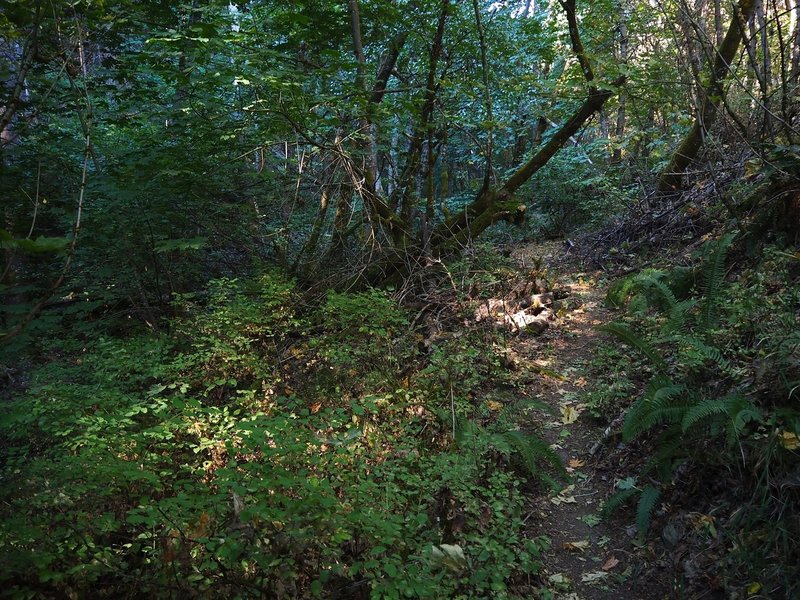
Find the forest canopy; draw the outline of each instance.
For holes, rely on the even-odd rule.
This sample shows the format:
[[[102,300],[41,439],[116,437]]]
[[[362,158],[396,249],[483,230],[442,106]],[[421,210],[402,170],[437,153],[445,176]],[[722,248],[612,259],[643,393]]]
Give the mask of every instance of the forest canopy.
[[[42,236],[38,250],[71,237],[81,207],[83,242],[72,250],[95,300],[107,295],[136,298],[135,305],[158,306],[208,276],[236,270],[243,254],[276,263],[305,280],[314,272],[348,272],[343,281],[378,283],[398,270],[406,275],[426,257],[445,255],[499,222],[523,219],[549,236],[617,214],[656,182],[663,193],[677,188],[701,147],[725,157],[732,142],[748,150],[753,128],[764,145],[743,160],[763,160],[794,147],[798,67],[797,10],[791,3],[768,6],[752,2],[683,4],[679,2],[448,2],[194,3],[4,3],[2,30],[6,63],[2,122],[6,245]],[[728,133],[705,142],[720,109],[728,116]],[[572,204],[545,196],[576,196]],[[90,260],[102,247],[103,261]]]

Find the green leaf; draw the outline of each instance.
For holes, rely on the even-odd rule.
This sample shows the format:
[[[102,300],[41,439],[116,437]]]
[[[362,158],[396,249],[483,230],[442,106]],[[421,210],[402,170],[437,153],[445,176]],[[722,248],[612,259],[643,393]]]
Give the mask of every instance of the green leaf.
[[[155,244],[154,248],[157,253],[164,253],[174,251],[180,251],[197,250],[206,246],[207,239],[203,237],[194,237],[196,238],[184,239],[166,240]]]
[[[17,248],[35,254],[42,253],[59,252],[64,250],[70,244],[70,239],[65,237],[56,237],[40,236],[34,240],[22,238],[14,238],[7,230],[0,230],[0,248],[5,249],[12,249]]]
[[[433,564],[443,566],[452,571],[457,572],[462,571],[467,565],[466,557],[461,547],[457,545],[442,544],[438,546],[434,545],[431,549],[431,557]]]

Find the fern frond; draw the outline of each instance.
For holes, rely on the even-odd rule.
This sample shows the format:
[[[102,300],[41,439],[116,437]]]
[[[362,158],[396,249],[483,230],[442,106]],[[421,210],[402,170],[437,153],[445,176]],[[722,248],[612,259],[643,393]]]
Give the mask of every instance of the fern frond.
[[[696,299],[688,299],[678,302],[671,308],[667,316],[667,320],[662,329],[662,334],[670,334],[685,329],[689,322],[688,315],[697,304]]]
[[[601,515],[606,518],[614,511],[626,503],[631,498],[641,491],[635,488],[618,491],[608,498],[603,504],[601,511]]]
[[[456,422],[454,440],[457,446],[464,446],[474,440],[478,435],[486,433],[484,428],[474,421],[467,418],[459,417]],[[444,410],[440,410],[435,412],[441,423],[448,428],[452,426],[452,414]]]
[[[499,434],[507,444],[517,452],[532,476],[539,477],[538,466],[539,461],[543,461],[550,465],[560,472],[565,474],[565,469],[559,456],[546,442],[537,436],[518,430],[510,430]]]
[[[742,398],[742,400],[737,407],[737,411],[733,416],[733,422],[737,435],[741,434],[747,424],[752,421],[760,423],[764,421],[764,414],[753,403],[745,398]]]
[[[680,339],[696,350],[704,359],[714,362],[725,374],[732,374],[733,370],[730,362],[726,359],[718,348],[708,345],[701,340],[693,336],[685,336]]]
[[[687,408],[684,404],[680,406],[666,406],[654,408],[642,416],[636,424],[632,425],[633,438],[660,425],[679,423]]]
[[[731,405],[731,409],[728,414],[730,419],[727,424],[727,441],[729,446],[733,446],[738,438],[742,435],[747,424],[752,421],[759,422],[763,422],[763,414],[755,404],[749,399],[734,393]]]
[[[640,275],[637,279],[637,283],[640,288],[649,291],[654,291],[658,297],[662,302],[661,308],[666,312],[670,311],[678,302],[673,292],[663,280],[666,275],[664,271],[650,271]]]
[[[699,422],[717,416],[725,416],[724,422],[726,433],[726,439],[729,446],[733,445],[740,436],[749,422],[754,421],[760,422],[764,419],[761,411],[748,399],[739,394],[732,394],[721,398],[707,399],[694,406],[686,412],[682,421],[682,428],[684,432]]]
[[[673,383],[669,378],[658,378],[653,380],[648,386],[648,395],[651,399],[651,402],[654,407],[663,407],[669,400],[682,394],[688,390],[686,384],[682,383]]]
[[[645,294],[640,292],[632,296],[628,304],[628,312],[633,315],[637,315],[641,316],[645,315],[650,305]]]
[[[599,330],[614,335],[626,344],[644,354],[660,371],[664,371],[664,365],[663,361],[651,344],[641,336],[637,334],[624,324],[617,322],[614,322],[598,327]]]
[[[623,306],[627,300],[634,286],[635,276],[628,276],[619,280],[618,280],[611,284],[607,293],[605,300],[605,305],[615,308],[619,308]]]
[[[702,333],[707,334],[718,322],[718,313],[717,308],[721,294],[725,273],[725,266],[728,250],[735,236],[730,233],[725,235],[714,244],[710,254],[705,262],[701,286],[703,297],[701,308],[699,326]]]
[[[687,391],[685,384],[675,384],[665,376],[657,376],[649,384],[644,394],[630,408],[623,425],[623,439],[629,441],[655,426],[664,423],[679,420],[684,408],[670,405],[672,399],[679,397]]]
[[[701,421],[720,414],[727,415],[731,409],[731,397],[719,399],[720,398],[707,399],[692,407],[685,413],[681,423],[682,430],[685,432],[692,426]]]
[[[500,412],[499,418],[511,417],[511,421],[516,421],[519,416],[530,410],[537,410],[549,414],[556,414],[556,409],[550,404],[542,400],[534,398],[518,398],[505,406]]]
[[[659,478],[662,482],[667,483],[671,478],[676,466],[675,459],[686,454],[686,439],[680,432],[672,431],[660,437],[656,451],[642,469],[642,474],[650,473],[655,470]]]
[[[649,484],[643,491],[637,506],[636,525],[640,536],[644,537],[650,525],[652,514],[658,500],[661,495],[661,491]]]
[[[642,420],[648,409],[644,398],[639,398],[630,406],[623,422],[622,432],[623,440],[627,443],[648,429],[641,425]]]

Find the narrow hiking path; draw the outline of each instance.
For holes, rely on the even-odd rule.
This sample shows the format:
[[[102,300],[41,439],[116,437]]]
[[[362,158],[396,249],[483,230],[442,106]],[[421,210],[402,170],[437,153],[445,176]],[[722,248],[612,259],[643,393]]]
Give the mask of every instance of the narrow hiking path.
[[[620,458],[615,444],[604,439],[607,424],[591,417],[586,410],[586,397],[591,388],[589,364],[603,337],[597,326],[613,320],[613,312],[603,306],[605,291],[597,282],[602,274],[581,272],[579,265],[566,263],[563,246],[548,244],[524,247],[511,255],[523,266],[538,261],[544,267],[557,270],[559,288],[567,293],[566,308],[556,322],[540,336],[519,336],[510,343],[520,362],[540,372],[523,392],[548,406],[550,411],[537,411],[535,415],[542,435],[560,455],[569,477],[563,490],[548,496],[531,496],[527,523],[530,537],[547,536],[552,545],[543,557],[543,580],[556,599],[589,600],[611,598],[653,600],[671,597],[668,573],[660,568],[664,564],[653,545],[637,546],[634,542],[635,530],[624,513],[601,520],[602,503],[614,490]]]

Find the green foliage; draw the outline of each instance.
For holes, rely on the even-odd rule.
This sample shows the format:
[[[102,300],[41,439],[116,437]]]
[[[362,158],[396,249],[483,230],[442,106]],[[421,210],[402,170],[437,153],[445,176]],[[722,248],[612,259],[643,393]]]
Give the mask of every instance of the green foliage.
[[[547,469],[557,468],[561,473],[565,473],[563,465],[560,458],[547,442],[535,435],[517,430],[510,430],[500,434],[505,442],[518,453],[529,473],[534,476],[547,474],[547,470],[542,469],[539,463],[544,463]]]
[[[593,377],[593,384],[586,388],[586,403],[589,411],[594,417],[607,422],[615,418],[619,413],[619,406],[627,404],[637,389],[636,379],[645,367],[644,360],[636,354],[631,354],[625,345],[615,344],[599,344],[585,367]],[[608,367],[613,364],[613,368]]]
[[[686,431],[696,423],[703,420],[707,420],[717,415],[723,416],[727,421],[726,426],[728,446],[730,447],[743,435],[746,425],[750,422],[763,422],[762,412],[748,399],[738,394],[733,394],[722,398],[714,398],[706,399],[693,406],[684,414],[681,424],[682,429]]]
[[[555,463],[550,448],[518,426],[513,402],[499,416],[481,414],[475,398],[502,370],[486,331],[424,339],[409,330],[410,316],[383,292],[331,293],[317,304],[303,297],[292,278],[262,266],[276,265],[318,291],[381,267],[400,263],[425,276],[439,266],[436,242],[455,222],[447,220],[474,200],[488,170],[496,187],[536,150],[570,119],[588,89],[557,3],[482,2],[488,69],[477,59],[475,18],[470,2],[449,2],[439,62],[427,82],[441,0],[399,2],[359,1],[364,60],[354,58],[348,3],[315,2],[31,2],[0,2],[0,128],[0,255],[0,332],[10,331],[45,300],[38,318],[2,348],[2,473],[0,558],[8,594],[80,597],[103,592],[140,594],[263,596],[503,597],[515,576],[536,571],[539,543],[521,541],[519,481]],[[727,285],[724,240],[709,255],[703,275],[649,272],[620,283],[612,301],[642,318],[644,329],[614,324],[608,330],[642,354],[654,381],[629,415],[628,436],[654,431],[741,442],[756,434],[790,436],[800,430],[794,403],[800,379],[793,250],[777,249],[771,257],[780,282],[761,274]],[[688,52],[713,57],[663,34],[663,22],[685,18],[677,2],[655,12],[647,2],[579,2],[581,38],[600,87],[624,74],[632,85],[620,90],[517,195],[532,215],[529,233],[558,236],[633,209],[649,176],[663,165],[693,117],[683,91],[695,83]],[[469,239],[468,251],[443,280],[463,298],[504,288],[509,274],[503,259]],[[785,113],[775,124],[770,148],[744,170],[754,176],[796,172],[798,152],[789,128],[794,100],[787,89],[774,89],[769,101]],[[607,373],[595,404],[600,411],[632,392],[639,358],[623,358],[630,372],[614,381]],[[773,32],[789,31],[791,10],[760,31],[773,58],[785,55]],[[751,90],[730,91],[726,104],[734,115],[753,106]],[[470,444],[453,446],[452,421],[475,423]],[[399,39],[405,40],[387,82],[375,77]],[[65,251],[80,223],[80,235],[64,281]],[[622,29],[630,31],[628,58],[622,61]],[[467,525],[453,528],[451,514],[464,515]],[[431,92],[429,120],[419,120]]]
[[[535,434],[518,430],[505,430],[495,425],[484,427],[472,421],[462,420],[457,426],[455,439],[457,444],[466,450],[473,451],[480,448],[489,449],[499,452],[509,460],[517,457],[523,469],[531,477],[541,479],[546,482],[552,482],[547,472],[554,469],[561,474],[565,473],[563,465],[559,456],[547,443]]]
[[[648,527],[660,494],[666,494],[678,464],[705,469],[703,477],[723,476],[736,466],[741,470],[740,489],[730,490],[733,515],[724,534],[739,540],[733,553],[737,568],[747,570],[751,580],[769,580],[776,589],[794,589],[796,554],[784,541],[800,533],[789,515],[797,508],[796,501],[768,484],[776,477],[794,477],[798,471],[796,434],[800,421],[792,395],[798,380],[796,310],[798,297],[796,255],[768,247],[757,264],[741,268],[735,281],[726,281],[726,252],[733,240],[728,234],[705,248],[705,259],[701,267],[697,297],[680,299],[680,293],[667,283],[686,278],[653,270],[625,279],[614,288],[614,298],[634,306],[631,320],[638,324],[619,323],[603,328],[641,355],[654,372],[644,390],[628,409],[621,433],[628,442],[652,432],[652,456],[641,474],[656,474],[661,483],[638,487],[632,481],[622,486],[604,505],[608,512],[637,497],[636,523],[642,536]],[[733,507],[750,500],[758,517],[738,517]],[[774,557],[770,567],[761,557],[769,552]],[[635,298],[643,299],[636,308]]]
[[[629,441],[655,429],[661,431],[658,460],[649,466],[662,472],[669,478],[675,465],[674,458],[686,453],[680,446],[668,443],[681,434],[693,434],[701,439],[715,437],[722,431],[730,449],[745,433],[748,423],[763,421],[762,413],[753,401],[736,392],[719,398],[707,383],[715,377],[735,374],[735,370],[720,349],[706,343],[719,310],[719,303],[723,290],[726,252],[733,239],[733,235],[726,235],[710,247],[703,268],[702,297],[699,302],[693,299],[679,300],[665,281],[667,274],[660,271],[645,271],[614,290],[616,300],[624,294],[630,297],[630,304],[635,306],[637,297],[643,299],[639,304],[657,311],[657,332],[645,336],[623,323],[613,323],[600,327],[643,355],[653,366],[655,373],[640,396],[628,410],[622,431],[625,440]],[[642,493],[637,511],[637,525],[642,535],[649,527],[649,515],[661,491],[649,485]],[[637,306],[636,314],[641,316],[647,313]]]
[[[643,354],[654,366],[656,373],[641,396],[628,411],[623,429],[624,437],[629,440],[657,426],[667,424],[676,427],[680,424],[684,432],[700,422],[721,416],[724,420],[728,440],[732,443],[740,436],[748,419],[760,420],[758,410],[752,402],[738,395],[722,399],[710,399],[705,395],[710,392],[702,389],[702,382],[708,380],[714,370],[726,375],[734,374],[733,368],[720,349],[703,342],[708,337],[717,314],[724,276],[726,251],[734,238],[729,233],[712,245],[703,268],[703,296],[699,303],[691,299],[679,301],[664,281],[665,273],[658,271],[645,272],[632,279],[628,289],[644,295],[646,306],[656,308],[665,318],[660,319],[658,335],[654,336],[643,336],[622,323],[612,323],[599,328],[603,331],[612,334]],[[692,320],[694,308],[698,313],[694,326]],[[663,355],[670,356],[669,362],[662,359]]]
[[[335,377],[361,378],[369,385],[371,378],[375,377],[382,382],[391,382],[391,386],[400,386],[398,377],[402,372],[402,361],[408,357],[411,350],[410,339],[401,335],[408,327],[408,318],[385,293],[377,290],[355,294],[342,294],[330,292],[316,320],[327,334],[309,346],[318,349],[322,358]]]
[[[449,429],[434,418],[456,380],[418,374],[428,387],[422,393],[402,383],[416,349],[403,311],[384,293],[330,294],[322,306],[310,310],[289,280],[272,271],[254,279],[213,281],[207,293],[178,296],[169,334],[121,338],[100,337],[33,371],[30,389],[5,403],[0,434],[3,443],[0,554],[3,587],[8,595],[124,593],[134,579],[140,593],[161,597],[167,588],[181,594],[322,596],[361,593],[388,598],[510,595],[513,576],[537,573],[544,541],[523,537],[521,477],[503,466],[516,456],[535,473],[554,460],[552,450],[530,434],[477,428],[469,442],[453,446]],[[470,368],[470,358],[450,362],[453,379],[468,375],[475,386],[487,372]],[[439,367],[446,357],[432,357]]]
[[[13,250],[20,249],[26,252],[35,253],[43,253],[64,251],[70,241],[66,238],[40,236],[34,240],[24,238],[20,239],[16,239],[8,231],[0,229],[0,249],[7,250]]]
[[[630,488],[623,489],[609,497],[603,504],[603,516],[607,517],[614,511],[618,509],[641,491],[633,487],[628,487]]]
[[[531,206],[529,210],[529,228],[534,235],[550,238],[564,237],[573,232],[599,226],[623,210],[637,191],[635,187],[613,185],[607,174],[598,172],[592,158],[604,162],[607,156],[608,140],[599,139],[595,146],[565,148],[560,154],[552,159],[537,178],[526,187],[531,198]]]
[[[665,376],[657,376],[650,381],[644,393],[631,407],[627,414],[623,427],[623,435],[626,440],[630,440],[660,425],[679,422],[686,408],[685,403],[692,401],[686,397],[691,395],[686,385],[673,383],[671,379]]]
[[[636,509],[635,521],[639,543],[643,542],[649,529],[653,513],[661,496],[661,490],[654,486],[649,484],[643,488],[637,487],[635,478],[618,481],[616,485],[617,491],[603,503],[602,514],[606,517],[634,498],[638,498]]]

